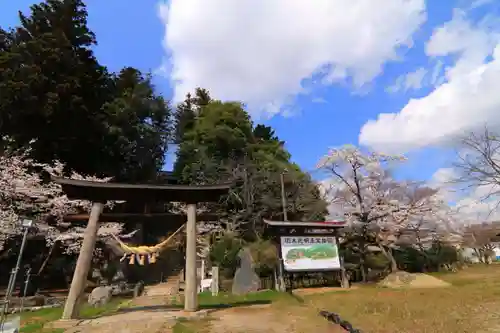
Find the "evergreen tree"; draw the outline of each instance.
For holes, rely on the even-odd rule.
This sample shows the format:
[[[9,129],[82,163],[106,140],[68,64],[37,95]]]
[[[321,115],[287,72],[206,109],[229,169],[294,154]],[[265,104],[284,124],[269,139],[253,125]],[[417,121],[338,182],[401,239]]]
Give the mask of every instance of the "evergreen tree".
[[[192,128],[184,134],[177,153],[177,160],[174,166],[174,172],[184,183],[212,183],[233,181],[235,186],[230,197],[225,202],[219,213],[239,222],[243,225],[243,231],[252,238],[263,230],[262,218],[282,219],[280,175],[286,171],[285,184],[287,200],[287,209],[290,220],[322,220],[327,213],[325,201],[321,198],[318,188],[308,175],[302,172],[298,166],[290,161],[290,155],[271,127],[260,125],[254,127],[248,114],[241,103],[231,102],[209,101],[195,117]]]
[[[48,0],[32,6],[30,15],[19,14],[20,26],[10,30],[0,30],[0,131],[3,136],[9,136],[15,146],[24,146],[36,139],[32,146],[31,157],[40,162],[49,163],[55,159],[64,162],[68,169],[84,174],[94,174],[100,176],[115,176],[119,179],[137,180],[147,178],[162,166],[166,147],[166,138],[169,134],[168,120],[170,116],[169,104],[154,93],[149,77],[144,77],[139,71],[129,68],[116,75],[110,74],[105,67],[99,64],[91,48],[96,45],[96,37],[87,25],[87,10],[82,0]]]
[[[171,131],[171,110],[169,105],[162,97],[155,94],[150,75],[145,76],[137,69],[129,67],[123,69],[119,74],[114,76],[113,85],[113,91],[114,99],[102,107],[106,114],[108,121],[109,134],[103,144],[110,149],[108,153],[121,168],[115,172],[116,180],[133,181],[141,182],[155,179],[157,173],[163,166]]]
[[[174,143],[179,144],[182,140],[184,133],[189,132],[193,128],[196,117],[195,107],[193,101],[192,95],[188,93],[184,101],[177,106],[174,115],[174,124],[175,128],[174,133]]]

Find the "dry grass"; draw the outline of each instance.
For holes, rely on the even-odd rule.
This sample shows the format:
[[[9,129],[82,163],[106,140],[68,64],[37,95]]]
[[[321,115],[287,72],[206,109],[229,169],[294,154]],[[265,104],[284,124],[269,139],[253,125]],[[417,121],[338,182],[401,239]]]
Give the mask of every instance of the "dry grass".
[[[456,273],[433,275],[450,283],[450,287],[443,288],[405,289],[390,289],[373,286],[361,286],[347,290],[323,290],[320,294],[302,293],[303,305],[291,297],[283,296],[273,300],[272,304],[266,307],[256,308],[242,307],[215,311],[209,321],[197,322],[182,322],[174,329],[174,333],[185,333],[196,332],[203,333],[226,332],[230,333],[265,332],[288,332],[292,333],[307,332],[344,332],[339,326],[327,324],[325,320],[317,315],[318,310],[326,310],[338,313],[342,318],[352,323],[354,327],[369,333],[421,333],[500,332],[500,265],[482,266],[478,265]]]
[[[343,291],[305,297],[305,301],[313,307],[338,313],[342,318],[351,322],[353,326],[363,331],[372,333],[393,332],[403,333],[436,332],[444,333],[496,331],[500,332],[500,319],[498,315],[500,311],[500,265],[471,267],[458,273],[436,276],[452,284],[452,287],[428,289],[400,289],[396,290],[376,287],[363,287],[350,291]]]

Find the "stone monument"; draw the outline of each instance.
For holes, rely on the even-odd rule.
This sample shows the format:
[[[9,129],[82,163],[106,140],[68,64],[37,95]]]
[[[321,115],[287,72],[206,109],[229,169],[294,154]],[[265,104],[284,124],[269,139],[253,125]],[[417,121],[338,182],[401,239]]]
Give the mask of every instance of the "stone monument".
[[[243,249],[239,252],[238,256],[240,260],[240,267],[236,271],[233,279],[232,290],[232,294],[240,295],[258,291],[260,288],[260,278],[255,272],[253,268],[253,260],[250,251],[247,249]]]

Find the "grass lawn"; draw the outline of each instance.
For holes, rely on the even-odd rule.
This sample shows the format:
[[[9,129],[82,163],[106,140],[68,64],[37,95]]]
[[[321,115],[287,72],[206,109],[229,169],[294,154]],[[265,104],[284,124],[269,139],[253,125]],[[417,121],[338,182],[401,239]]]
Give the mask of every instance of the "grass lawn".
[[[24,312],[21,316],[21,333],[62,333],[64,330],[56,329],[44,329],[45,324],[47,323],[61,318],[63,307],[58,308],[44,309],[38,311],[30,312]],[[84,305],[80,311],[80,317],[83,319],[92,318],[98,316],[112,313],[118,309],[119,305],[123,303],[123,300],[117,299],[112,301],[105,306],[96,308]]]
[[[268,304],[290,297],[286,294],[280,293],[273,291],[268,290],[240,296],[227,293],[221,293],[216,296],[212,296],[210,292],[204,292],[199,294],[198,299],[200,308],[229,307],[250,305],[261,304]]]
[[[233,295],[229,293],[220,293],[216,296],[212,296],[210,292],[205,292],[198,294],[198,303],[200,309],[215,309],[235,307],[240,307],[262,304],[270,304],[277,301],[289,298],[290,296],[285,293],[281,293],[269,290],[243,295]],[[170,305],[175,308],[183,308],[183,303],[173,300]]]

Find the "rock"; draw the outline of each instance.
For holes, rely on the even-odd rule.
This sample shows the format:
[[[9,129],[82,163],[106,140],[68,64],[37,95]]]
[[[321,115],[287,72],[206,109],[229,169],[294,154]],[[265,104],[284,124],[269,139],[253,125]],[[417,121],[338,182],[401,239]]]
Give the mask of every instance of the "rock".
[[[260,278],[255,272],[253,268],[253,262],[252,257],[248,249],[242,249],[239,254],[240,262],[240,267],[236,271],[235,275],[233,279],[232,288],[232,293],[238,295],[245,294],[258,291],[260,288]]]
[[[102,306],[106,304],[111,300],[112,294],[112,288],[110,287],[105,286],[101,286],[93,289],[91,293],[89,294],[88,299],[88,304],[92,306]]]
[[[110,287],[112,290],[112,295],[114,296],[118,296],[129,293],[130,292],[131,294],[131,287],[130,289],[126,282],[122,282],[111,285]]]
[[[122,269],[118,269],[117,271],[112,278],[112,281],[123,281],[125,279],[125,275]]]
[[[139,281],[135,286],[133,295],[134,297],[138,297],[142,295],[144,291],[144,283],[143,281]]]
[[[430,288],[445,287],[450,286],[450,283],[444,281],[432,276],[421,273],[410,273],[402,271],[398,271],[390,274],[384,279],[377,284],[382,287],[391,288]]]

